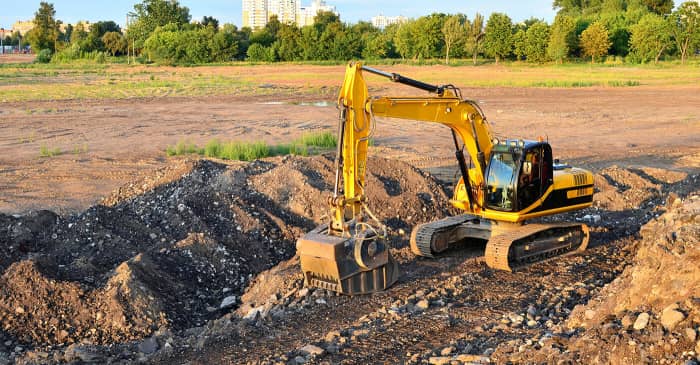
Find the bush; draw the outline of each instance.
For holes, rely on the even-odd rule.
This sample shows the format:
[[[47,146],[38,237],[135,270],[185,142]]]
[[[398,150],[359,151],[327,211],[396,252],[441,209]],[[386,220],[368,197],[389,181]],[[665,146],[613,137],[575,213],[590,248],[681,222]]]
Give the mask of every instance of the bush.
[[[266,47],[258,43],[253,43],[248,49],[247,54],[248,60],[252,61],[265,62],[275,62],[275,50],[271,47]]]
[[[48,63],[50,62],[52,58],[52,54],[51,50],[47,49],[42,49],[37,55],[35,62],[40,63]]]

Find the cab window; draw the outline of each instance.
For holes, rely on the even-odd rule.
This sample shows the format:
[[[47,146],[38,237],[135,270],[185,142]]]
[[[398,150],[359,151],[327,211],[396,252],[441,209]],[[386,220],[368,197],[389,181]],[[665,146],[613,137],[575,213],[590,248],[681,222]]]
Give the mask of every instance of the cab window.
[[[506,211],[512,211],[515,207],[515,176],[517,176],[517,162],[514,158],[514,155],[510,153],[493,153],[489,166],[487,180],[487,205],[494,209]]]

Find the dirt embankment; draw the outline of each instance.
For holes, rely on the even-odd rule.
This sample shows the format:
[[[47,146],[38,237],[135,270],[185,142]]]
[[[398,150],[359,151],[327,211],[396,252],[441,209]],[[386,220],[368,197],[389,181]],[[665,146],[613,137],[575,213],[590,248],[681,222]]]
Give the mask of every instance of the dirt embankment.
[[[347,297],[321,290],[303,288],[297,260],[293,256],[296,237],[321,222],[334,178],[332,158],[324,156],[306,158],[288,156],[247,163],[182,160],[143,179],[123,186],[98,205],[66,218],[44,210],[23,216],[0,215],[0,271],[0,363],[117,362],[149,361],[155,363],[186,361],[205,363],[348,362],[439,363],[479,361],[550,361],[569,345],[573,361],[595,361],[592,350],[578,337],[599,334],[598,340],[615,343],[604,329],[625,330],[636,343],[649,343],[660,335],[664,342],[637,359],[654,361],[670,355],[666,345],[690,347],[688,328],[696,328],[693,294],[676,281],[655,280],[664,287],[656,291],[629,283],[629,295],[651,293],[677,303],[645,301],[585,308],[579,306],[609,298],[604,286],[641,275],[641,284],[668,271],[685,269],[690,283],[697,274],[692,255],[697,229],[697,214],[678,210],[678,198],[666,199],[672,192],[689,202],[688,193],[697,190],[699,176],[657,169],[609,167],[598,172],[595,207],[547,219],[588,221],[592,229],[591,248],[584,254],[533,266],[516,273],[494,272],[482,263],[483,247],[470,245],[433,260],[414,257],[406,245],[411,226],[450,214],[448,198],[437,180],[405,163],[378,158],[369,159],[367,181],[370,209],[388,225],[393,253],[401,265],[402,279],[390,290],[370,296]],[[631,332],[620,327],[643,312],[649,312],[647,331]],[[674,331],[658,331],[664,313],[683,316]],[[635,260],[656,270],[620,275],[637,254]],[[662,246],[647,245],[651,234],[666,237]],[[649,226],[639,234],[641,225],[655,219],[660,226]]]
[[[26,348],[75,345],[55,360],[69,360],[86,354],[77,345],[109,345],[144,339],[152,334],[198,327],[237,308],[244,290],[257,274],[293,256],[296,236],[315,226],[326,213],[326,197],[333,183],[332,160],[324,156],[305,158],[288,156],[249,163],[223,164],[211,161],[181,161],[143,180],[127,184],[99,204],[75,216],[61,217],[47,211],[21,216],[0,215],[1,270],[0,285],[0,358],[19,356]],[[447,214],[447,198],[438,184],[427,175],[404,163],[375,158],[368,161],[373,173],[369,175],[371,207],[380,217],[391,217],[386,221],[394,237],[412,225]]]
[[[607,285],[584,305],[576,306],[566,322],[567,333],[572,337],[556,335],[532,349],[509,356],[510,361],[529,363],[603,363],[620,364],[663,363],[674,364],[678,363],[695,364],[700,360],[700,272],[697,265],[700,260],[700,190],[694,190],[683,200],[674,192],[668,196],[665,213],[641,227],[641,239],[635,243],[636,252],[630,266],[616,279]]]

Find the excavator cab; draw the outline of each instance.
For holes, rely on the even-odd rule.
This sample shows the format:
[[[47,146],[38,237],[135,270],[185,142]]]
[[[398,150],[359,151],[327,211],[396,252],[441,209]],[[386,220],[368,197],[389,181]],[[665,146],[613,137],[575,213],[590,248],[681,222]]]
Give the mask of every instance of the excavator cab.
[[[486,176],[487,193],[486,198],[487,208],[505,212],[516,212],[527,208],[538,200],[552,183],[552,153],[549,144],[542,142],[520,141],[495,142],[487,169]]]

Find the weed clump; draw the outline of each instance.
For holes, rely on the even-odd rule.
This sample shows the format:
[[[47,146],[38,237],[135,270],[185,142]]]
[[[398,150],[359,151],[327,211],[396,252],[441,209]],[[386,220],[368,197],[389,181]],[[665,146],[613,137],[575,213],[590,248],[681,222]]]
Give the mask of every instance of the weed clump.
[[[271,146],[262,141],[250,142],[241,142],[235,141],[223,142],[218,139],[213,139],[207,142],[203,148],[199,148],[194,144],[183,140],[172,146],[166,147],[166,154],[169,156],[175,156],[191,154],[198,154],[208,157],[229,160],[251,161],[262,158],[281,155],[294,155],[307,156],[328,149],[335,148],[337,144],[337,140],[334,134],[327,132],[305,134],[290,143],[280,144]]]

